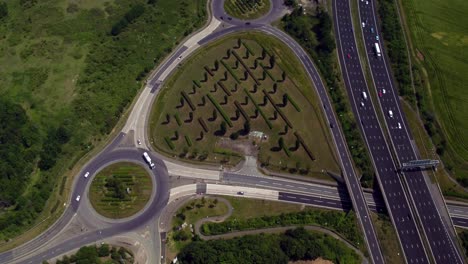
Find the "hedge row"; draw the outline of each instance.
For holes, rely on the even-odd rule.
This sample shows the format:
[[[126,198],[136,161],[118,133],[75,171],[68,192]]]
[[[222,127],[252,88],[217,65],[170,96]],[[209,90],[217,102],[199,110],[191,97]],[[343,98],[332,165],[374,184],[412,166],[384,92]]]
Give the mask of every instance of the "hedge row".
[[[310,150],[305,143],[303,139],[298,132],[294,132],[294,134],[299,141],[306,152],[310,158],[311,160],[315,160],[315,158],[311,151]]]
[[[207,94],[207,96],[212,103],[216,108],[221,115],[223,116],[223,118],[229,126],[230,127],[232,127],[233,126],[231,121],[229,117],[225,112],[224,110],[219,104],[211,95],[212,94]]]
[[[260,65],[264,71],[270,78],[273,82],[276,82],[276,80],[267,69],[263,64],[262,62],[259,63]]]
[[[202,118],[198,118],[198,120],[204,131],[207,132],[209,131],[207,126],[203,119]]]
[[[177,121],[178,126],[181,126],[182,124],[181,119],[180,121],[180,117],[178,111],[175,115],[176,123]]]
[[[243,61],[237,53],[238,52],[234,51],[232,53],[236,58],[243,66],[244,68],[252,78],[258,86],[259,85],[260,85],[259,81],[257,79],[253,74],[250,69]]]
[[[248,115],[237,100],[234,103],[237,108],[240,112],[246,121],[249,121],[250,119],[250,117]]]
[[[270,129],[273,127],[270,121],[254,99],[247,90],[246,88],[243,88],[244,91],[253,103],[267,124]]]
[[[204,66],[205,71],[211,76],[213,77],[214,75],[210,69],[206,66]]]
[[[287,99],[294,107],[298,112],[301,112],[301,109],[300,108],[294,100],[286,93],[285,94],[285,95]]]
[[[200,81],[194,80],[193,79],[193,83],[199,88],[201,88],[201,86],[199,82]]]
[[[192,142],[189,136],[185,135],[184,137],[185,137],[186,142],[189,148],[190,147],[192,146]]]
[[[183,91],[181,93],[184,99],[186,100],[190,107],[192,111],[195,111],[196,109],[194,105],[189,97],[186,93],[187,92]]]
[[[268,99],[275,109],[279,114],[285,122],[290,128],[294,128],[288,119],[281,110],[282,109],[279,109],[277,105],[276,105],[271,97],[265,89],[262,90],[264,94]]]
[[[164,139],[166,143],[171,150],[174,150],[175,147],[173,143],[170,139],[171,138],[165,137],[164,138]]]
[[[231,93],[224,85],[221,81],[218,81],[218,84],[228,96],[229,96],[233,95]]]
[[[236,75],[228,65],[222,60],[221,61],[221,62],[225,68],[231,75],[238,84],[240,84],[240,81]]]
[[[242,43],[246,49],[251,55],[255,56],[255,54],[252,50],[248,45],[247,43],[243,42]]]

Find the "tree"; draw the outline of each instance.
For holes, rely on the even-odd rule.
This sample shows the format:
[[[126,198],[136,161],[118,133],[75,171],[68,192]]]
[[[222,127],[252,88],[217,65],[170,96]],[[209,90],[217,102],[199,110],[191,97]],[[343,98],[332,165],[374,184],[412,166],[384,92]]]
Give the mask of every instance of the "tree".
[[[246,135],[250,133],[251,129],[251,125],[249,121],[247,121],[249,120],[245,121],[243,126],[242,135]]]
[[[0,20],[8,16],[8,7],[6,3],[4,2],[0,2]]]
[[[225,121],[222,121],[220,125],[220,130],[217,132],[219,132],[218,135],[220,136],[224,136],[226,134],[227,130],[227,125]]]
[[[109,256],[110,252],[110,248],[108,244],[103,244],[99,247],[98,252],[98,256],[101,257],[105,257]]]
[[[273,56],[270,56],[270,61],[269,59],[270,67],[271,68],[273,68],[275,65],[276,60],[275,55],[271,55]]]
[[[238,139],[239,135],[239,132],[237,131],[232,133],[231,132],[230,138],[231,140],[235,140]]]

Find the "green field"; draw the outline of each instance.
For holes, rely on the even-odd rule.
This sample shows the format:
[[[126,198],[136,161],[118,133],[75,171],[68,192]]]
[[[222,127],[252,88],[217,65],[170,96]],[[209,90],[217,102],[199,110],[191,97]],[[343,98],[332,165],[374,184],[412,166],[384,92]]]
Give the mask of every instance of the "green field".
[[[266,14],[271,8],[271,4],[270,0],[225,0],[224,4],[224,8],[227,14],[233,17],[241,19],[255,19],[260,17]]]
[[[468,61],[466,56],[468,49],[468,18],[466,14],[468,10],[468,2],[463,0],[449,0],[445,1],[429,0],[410,0],[401,1],[410,33],[412,45],[412,55],[416,64],[422,68],[423,87],[425,91],[421,91],[428,112],[435,117],[440,124],[446,144],[446,151],[441,155],[446,166],[457,179],[461,183],[468,187],[468,120],[467,116],[468,110],[468,94],[465,89],[468,82]]]
[[[98,173],[94,179],[90,187],[89,196],[90,201],[94,209],[100,214],[109,218],[123,218],[131,216],[143,209],[149,200],[152,192],[152,180],[148,172],[141,166],[131,163],[117,163],[107,167]]]
[[[316,94],[302,66],[291,51],[280,41],[266,35],[254,33],[244,33],[222,39],[201,50],[190,58],[180,68],[168,81],[159,95],[155,104],[151,119],[151,137],[156,149],[168,155],[188,161],[201,161],[211,163],[220,163],[232,166],[237,163],[242,155],[255,155],[263,166],[271,170],[312,175],[318,174],[324,169],[329,171],[340,172],[333,153],[328,128],[324,122]],[[264,137],[258,137],[255,131],[263,133]]]
[[[0,250],[28,240],[40,233],[61,214],[62,204],[69,199],[69,188],[76,172],[75,166],[83,156],[102,147],[140,89],[148,73],[186,36],[203,25],[206,20],[206,0],[116,0],[56,0],[48,1],[26,0],[1,1],[0,8],[0,86],[0,104],[4,107],[0,116],[0,141],[2,145],[0,151]],[[17,236],[27,229],[29,235]]]

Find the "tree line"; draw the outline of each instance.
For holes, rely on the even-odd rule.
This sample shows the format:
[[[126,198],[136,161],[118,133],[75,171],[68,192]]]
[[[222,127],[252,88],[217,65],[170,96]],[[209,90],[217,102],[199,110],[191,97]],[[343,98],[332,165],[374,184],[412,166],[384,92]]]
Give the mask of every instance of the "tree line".
[[[283,234],[269,234],[249,235],[227,240],[214,240],[202,241],[197,237],[189,244],[177,255],[179,263],[202,264],[235,263],[260,263],[285,264],[290,261],[307,260],[313,260],[319,257],[337,263],[360,263],[361,259],[353,250],[345,246],[345,244],[327,235],[308,231],[303,228],[296,229],[287,231]]]

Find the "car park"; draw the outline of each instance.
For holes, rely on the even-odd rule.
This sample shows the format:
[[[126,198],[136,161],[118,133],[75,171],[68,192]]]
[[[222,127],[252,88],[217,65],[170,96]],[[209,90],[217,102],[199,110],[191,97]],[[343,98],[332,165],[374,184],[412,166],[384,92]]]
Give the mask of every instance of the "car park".
[[[86,178],[89,176],[90,172],[86,172],[84,175],[85,179]]]

